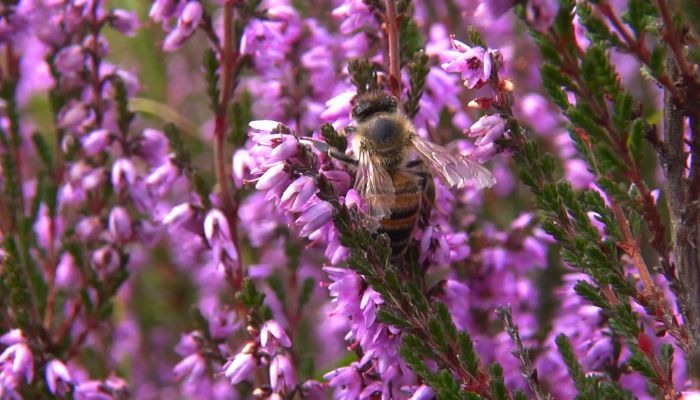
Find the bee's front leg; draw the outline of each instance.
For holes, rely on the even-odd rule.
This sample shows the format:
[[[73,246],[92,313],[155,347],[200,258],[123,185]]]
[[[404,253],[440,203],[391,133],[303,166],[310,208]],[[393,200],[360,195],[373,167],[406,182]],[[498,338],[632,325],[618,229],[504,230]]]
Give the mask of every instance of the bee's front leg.
[[[333,147],[330,147],[327,152],[328,156],[333,158],[343,163],[348,164],[349,164],[355,167],[358,165],[358,161],[348,156],[337,149]]]

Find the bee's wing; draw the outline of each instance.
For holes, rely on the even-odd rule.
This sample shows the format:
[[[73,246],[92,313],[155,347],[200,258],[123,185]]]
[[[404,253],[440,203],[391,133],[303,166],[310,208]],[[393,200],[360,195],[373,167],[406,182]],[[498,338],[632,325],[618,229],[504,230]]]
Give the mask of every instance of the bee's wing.
[[[385,218],[389,217],[395,200],[393,183],[390,174],[376,161],[371,157],[368,151],[364,149],[360,149],[359,153],[356,177],[354,186],[359,195],[367,204],[370,216],[378,221]]]
[[[411,140],[414,147],[433,175],[440,177],[442,181],[452,188],[462,189],[468,181],[472,181],[476,188],[480,189],[490,187],[496,183],[496,179],[487,169],[463,156],[454,154],[444,147],[435,144],[421,138],[417,134],[413,134]]]

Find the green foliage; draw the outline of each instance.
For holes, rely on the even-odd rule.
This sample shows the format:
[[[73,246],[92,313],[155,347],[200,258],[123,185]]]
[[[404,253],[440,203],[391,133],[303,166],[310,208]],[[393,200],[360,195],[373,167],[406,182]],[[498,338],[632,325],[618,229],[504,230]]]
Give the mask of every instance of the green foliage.
[[[657,10],[650,0],[629,0],[628,5],[628,9],[622,16],[623,21],[630,25],[630,26],[638,37],[646,31],[648,26],[651,26],[656,23]]]
[[[203,64],[205,71],[205,78],[207,86],[207,94],[209,98],[211,109],[215,115],[219,115],[220,101],[220,91],[218,86],[219,76],[219,61],[214,50],[208,49],[204,52]]]
[[[193,165],[190,153],[182,139],[182,133],[174,124],[169,123],[164,126],[163,130],[169,141],[170,146],[173,150],[175,154],[173,161],[182,170],[192,183],[197,194],[205,207],[209,207],[210,203],[209,196],[209,185],[204,179],[197,169]]]
[[[229,132],[227,136],[229,142],[234,148],[238,148],[244,145],[248,137],[247,135],[248,125],[249,121],[253,120],[252,107],[252,97],[248,91],[243,91],[238,100],[232,102],[229,114]]]
[[[377,81],[377,70],[375,65],[365,58],[352,59],[348,64],[348,70],[351,77],[351,83],[356,87],[358,95],[374,90],[379,88]]]
[[[498,364],[492,364],[490,367],[490,373],[491,377],[490,382],[491,393],[492,393],[494,399],[499,400],[509,400],[510,398],[505,387],[505,384],[503,376],[503,371],[502,367]]]
[[[428,73],[430,69],[429,58],[422,50],[413,54],[412,59],[408,66],[410,87],[409,88],[406,101],[404,104],[404,108],[406,113],[409,118],[413,118],[418,112],[420,107],[419,102],[422,95]]]
[[[129,110],[129,97],[127,89],[123,80],[118,75],[114,75],[110,78],[115,90],[115,101],[117,108],[117,124],[122,135],[126,137],[131,123],[135,117],[135,114]]]
[[[399,57],[401,65],[402,65],[414,59],[416,53],[422,52],[425,40],[420,30],[415,21],[411,18],[404,17],[400,20],[399,27],[399,35],[400,39],[399,44]]]
[[[344,153],[347,147],[347,141],[346,137],[338,133],[331,124],[325,123],[320,127],[321,134],[325,140],[327,144],[336,149]]]
[[[583,369],[579,363],[569,340],[564,334],[559,334],[555,340],[559,352],[575,385],[576,389],[580,392],[584,391],[587,385],[585,373],[584,373]]]

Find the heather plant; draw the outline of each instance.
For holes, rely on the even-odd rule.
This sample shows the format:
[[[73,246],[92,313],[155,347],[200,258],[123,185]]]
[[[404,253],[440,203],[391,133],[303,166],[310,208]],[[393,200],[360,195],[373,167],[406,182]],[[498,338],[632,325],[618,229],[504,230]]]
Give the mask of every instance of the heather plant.
[[[152,399],[173,398],[214,399],[691,399],[700,398],[700,86],[698,50],[700,5],[691,0],[492,0],[215,0],[19,0],[0,4],[0,241],[0,398]],[[423,207],[404,254],[393,254],[390,237],[380,231],[352,162],[357,125],[351,114],[361,95],[379,91],[393,96],[421,139],[448,148],[455,159],[483,164],[496,178],[493,188],[471,179],[456,186],[433,175],[435,201]]]

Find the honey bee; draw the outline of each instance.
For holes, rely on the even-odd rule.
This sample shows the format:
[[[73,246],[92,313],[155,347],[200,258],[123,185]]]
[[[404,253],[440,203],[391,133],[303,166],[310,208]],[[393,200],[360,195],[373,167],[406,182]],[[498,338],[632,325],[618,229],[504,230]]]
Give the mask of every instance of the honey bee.
[[[420,215],[427,221],[435,196],[433,176],[439,177],[449,188],[461,189],[470,182],[479,189],[493,186],[496,182],[494,176],[485,168],[459,154],[454,154],[447,149],[424,139],[418,135],[410,119],[401,112],[397,98],[382,91],[371,91],[358,96],[351,112],[356,126],[352,142],[353,158],[347,156],[336,149],[328,148],[328,155],[355,167],[354,188],[367,205],[370,218],[376,223],[378,232],[387,234],[391,242],[392,258],[396,259],[405,253]]]

